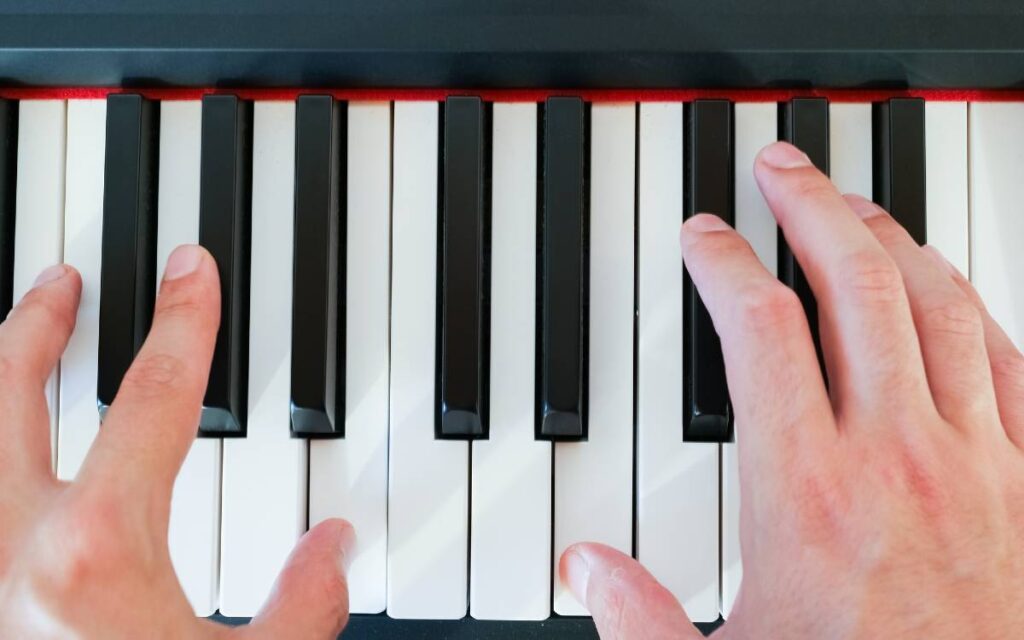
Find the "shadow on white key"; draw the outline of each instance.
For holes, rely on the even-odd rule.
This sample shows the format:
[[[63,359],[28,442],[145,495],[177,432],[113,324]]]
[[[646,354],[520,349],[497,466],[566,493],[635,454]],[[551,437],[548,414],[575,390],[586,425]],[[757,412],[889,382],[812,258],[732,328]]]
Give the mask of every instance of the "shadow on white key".
[[[253,136],[252,253],[250,299],[248,414],[246,437],[224,439],[220,558],[220,612],[227,616],[253,616],[270,592],[273,582],[306,526],[307,441],[291,437],[289,426],[294,153],[295,127],[295,106],[293,102],[258,102],[254,105]]]
[[[78,270],[82,279],[82,290],[75,328],[61,360],[57,476],[64,481],[74,479],[98,431],[100,422],[97,406],[97,361],[99,318],[99,296],[102,241],[106,101],[101,99],[68,101],[67,114],[67,145],[64,229],[64,260]]]
[[[830,103],[829,108],[829,162],[830,178],[841,193],[855,193],[869,199],[873,196],[872,104],[868,103]]]
[[[1024,234],[1024,218],[1021,214],[1021,204],[1024,200],[1024,102],[970,103],[969,110],[971,232],[970,277],[994,319],[998,322],[1018,348],[1024,348],[1024,300],[1021,283],[1024,278],[1024,254],[1019,246]]]
[[[679,235],[683,206],[683,109],[680,103],[641,104],[638,179],[638,264],[637,445],[637,553],[639,561],[683,604],[692,620],[706,622],[718,618],[719,563],[718,559],[719,453],[717,444],[682,441],[683,333],[683,289]]]
[[[470,558],[470,614],[477,619],[520,620],[544,620],[550,615],[551,571],[551,481],[552,444],[534,439],[534,418],[536,247],[537,106],[533,103],[493,105],[493,141],[491,254],[490,439],[472,442],[472,490]]]
[[[777,228],[774,218],[758,188],[753,176],[753,163],[760,149],[777,139],[776,104],[737,104],[735,108],[735,175],[736,229],[746,238],[765,267],[774,275],[777,269]],[[729,617],[742,580],[742,564],[740,548],[740,494],[738,449],[736,443],[722,444],[722,517],[722,593],[721,612],[724,617]],[[866,188],[857,169],[849,169],[844,158],[839,160],[841,174],[861,189]],[[865,159],[870,177],[870,136]],[[740,439],[745,425],[737,425],[736,434]],[[834,151],[829,162],[833,168],[837,159]],[[859,118],[864,114],[855,110],[854,115]],[[844,125],[843,116],[839,116],[840,126]],[[870,108],[867,121],[870,128]],[[870,181],[866,193],[870,196]]]
[[[967,102],[925,102],[926,206],[928,243],[939,249],[948,260],[964,274],[969,271],[968,167]]]
[[[19,106],[17,169],[13,286],[13,299],[15,304],[31,289],[37,275],[46,268],[62,261],[63,255],[66,118],[66,103],[62,100],[22,100]],[[54,468],[57,464],[59,371],[58,366],[47,380],[44,391],[49,411],[51,452]]]
[[[356,532],[356,545],[348,575],[351,613],[381,613],[387,605],[387,548],[389,364],[391,157],[391,104],[353,102],[348,104],[347,214],[345,356],[345,438],[310,441],[309,520],[311,526],[329,517],[342,517],[351,522]]]
[[[173,490],[169,526],[169,547],[173,565],[184,590],[197,615],[210,616],[218,607],[221,439],[200,437],[193,444],[181,468]],[[199,180],[201,109],[199,101],[164,101],[161,105],[159,167],[157,258],[157,282],[161,280],[168,256],[178,245],[198,242],[199,216]]]
[[[555,443],[554,510],[554,550],[555,576],[559,557],[570,544],[584,540],[601,542],[629,554],[632,550],[633,534],[633,304],[635,149],[635,104],[594,104],[591,111],[590,207],[589,370],[588,441]],[[586,610],[556,576],[554,587],[554,611],[562,615],[586,615]]]
[[[387,611],[394,618],[453,619],[466,615],[469,488],[469,443],[434,439],[435,377],[438,150],[439,105],[435,102],[396,102],[394,107],[393,162],[393,197],[390,431],[388,522]]]

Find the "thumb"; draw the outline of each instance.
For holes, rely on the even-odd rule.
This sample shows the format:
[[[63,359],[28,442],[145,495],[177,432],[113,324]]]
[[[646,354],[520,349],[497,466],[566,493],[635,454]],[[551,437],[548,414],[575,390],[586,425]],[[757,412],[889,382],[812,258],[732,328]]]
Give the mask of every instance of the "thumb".
[[[351,523],[340,519],[329,519],[320,523],[308,531],[299,541],[278,577],[268,599],[242,635],[246,638],[336,638],[347,623],[349,616],[349,603],[346,573],[349,561],[354,550],[355,536]]]
[[[574,595],[590,611],[602,640],[668,639],[703,640],[703,636],[693,625],[681,606],[671,593],[634,559],[606,545],[595,543],[579,543],[569,547],[560,558],[559,571],[562,581],[567,584]]]

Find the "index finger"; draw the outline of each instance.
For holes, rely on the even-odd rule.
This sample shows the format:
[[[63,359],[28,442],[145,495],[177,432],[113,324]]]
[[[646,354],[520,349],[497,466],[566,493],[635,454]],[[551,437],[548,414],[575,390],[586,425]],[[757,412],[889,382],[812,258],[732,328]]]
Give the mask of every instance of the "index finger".
[[[175,478],[196,434],[219,322],[219,283],[215,261],[207,251],[197,246],[182,246],[171,253],[157,300],[152,327],[146,341],[126,374],[79,476],[83,482],[112,482],[121,487],[141,491],[148,497],[169,501]]]
[[[721,219],[713,215],[697,215],[682,226],[681,243],[686,267],[706,306],[721,340],[729,389],[742,442],[739,450],[743,468],[752,469],[766,464],[773,468],[786,463],[785,457],[813,449],[814,442],[835,434],[833,415],[803,308],[795,294],[766,270],[747,242]]]

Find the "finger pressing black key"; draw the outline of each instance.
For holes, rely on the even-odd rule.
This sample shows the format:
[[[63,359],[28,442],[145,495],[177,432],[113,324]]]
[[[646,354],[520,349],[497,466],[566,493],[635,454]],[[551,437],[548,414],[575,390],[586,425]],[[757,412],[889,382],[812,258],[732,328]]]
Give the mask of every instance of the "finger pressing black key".
[[[579,440],[587,437],[585,372],[587,313],[587,228],[589,213],[586,199],[587,171],[586,155],[587,115],[583,102],[577,98],[549,98],[545,105],[543,119],[542,195],[540,224],[541,242],[538,268],[540,299],[538,322],[539,369],[537,373],[538,409],[536,436],[543,439]]]
[[[684,267],[684,410],[683,439],[689,441],[723,442],[732,440],[732,414],[720,341],[707,310]],[[734,225],[733,136],[732,103],[721,100],[698,100],[687,107],[686,218],[699,213],[711,213],[719,216],[729,224]]]
[[[485,249],[488,230],[485,165],[485,108],[478,97],[448,97],[445,107],[443,151],[443,205],[441,213],[440,254],[441,289],[438,325],[439,395],[435,433],[438,438],[475,439],[487,438],[487,335],[487,278]]]
[[[0,99],[0,321],[6,318],[12,307],[13,301],[13,268],[16,195],[19,102],[15,100]]]
[[[792,144],[807,154],[814,166],[826,175],[829,175],[829,109],[828,100],[824,98],[796,98],[780,106],[779,137]],[[821,347],[817,306],[815,298],[805,275],[785,240],[783,232],[778,230],[778,272],[780,280],[793,289],[802,303],[823,374],[825,374],[824,359]]]
[[[107,98],[104,177],[99,327],[98,336],[97,403],[102,417],[113,401],[122,379],[142,345],[151,324],[155,294],[159,125],[159,105],[138,95],[114,94]]]
[[[296,114],[294,248],[292,317],[291,402],[291,430],[293,435],[309,437],[341,437],[344,432],[344,288],[345,246],[343,240],[345,221],[340,211],[342,131],[344,127],[344,110],[331,96],[302,96],[297,101]]]
[[[217,262],[221,288],[221,320],[216,340],[209,381],[203,405],[199,432],[200,436],[244,436],[246,427],[248,375],[248,336],[252,147],[252,104],[229,95],[207,95],[202,101],[199,243],[208,249]]]
[[[927,243],[926,204],[925,115],[924,100],[919,98],[893,98],[886,102],[876,103],[873,108],[874,152],[874,201],[889,212],[910,234],[919,245]]]

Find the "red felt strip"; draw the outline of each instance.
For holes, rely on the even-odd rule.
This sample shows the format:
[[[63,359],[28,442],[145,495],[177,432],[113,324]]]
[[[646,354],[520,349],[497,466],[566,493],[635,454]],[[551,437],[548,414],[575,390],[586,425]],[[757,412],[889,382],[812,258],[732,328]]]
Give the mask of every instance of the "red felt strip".
[[[441,100],[450,95],[476,95],[487,101],[538,102],[554,95],[574,95],[593,102],[683,102],[701,98],[721,98],[741,102],[779,102],[795,97],[820,96],[835,102],[871,102],[899,96],[919,97],[932,101],[966,101],[975,102],[1024,101],[1024,90],[936,89],[891,90],[883,89],[628,89],[401,89],[289,88],[140,88],[125,89],[118,87],[0,87],[0,97],[19,99],[103,99],[110,93],[131,92],[162,100],[193,100],[206,94],[229,93],[247,99],[270,100],[293,100],[299,94],[330,94],[339,99],[367,101],[418,100]]]

